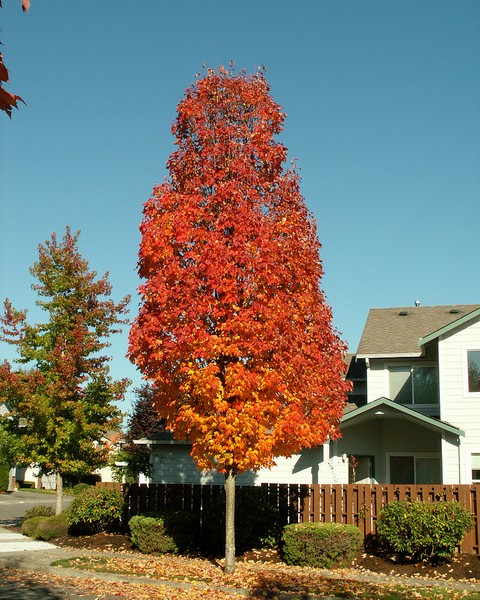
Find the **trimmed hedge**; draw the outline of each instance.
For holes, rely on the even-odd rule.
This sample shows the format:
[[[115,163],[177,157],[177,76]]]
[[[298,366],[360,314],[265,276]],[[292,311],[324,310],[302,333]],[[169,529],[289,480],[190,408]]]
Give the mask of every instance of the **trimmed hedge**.
[[[39,515],[41,516],[36,516],[23,521],[21,528],[24,535],[34,538],[36,530],[40,523],[49,519],[51,517],[43,516]]]
[[[116,531],[120,529],[124,508],[124,499],[120,491],[96,487],[89,487],[75,497],[68,511],[68,522],[72,533],[79,535],[86,535],[95,533]]]
[[[389,502],[380,512],[377,521],[377,534],[381,541],[387,544],[393,553],[403,560],[436,562],[450,559],[466,534],[474,526],[474,518],[471,512],[457,502],[453,501],[432,502],[410,501]]]
[[[69,528],[68,521],[68,514],[66,512],[58,515],[51,516],[39,522],[32,536],[36,539],[48,541],[54,539],[68,535]]]
[[[40,506],[35,506],[27,510],[23,518],[24,521],[40,516],[49,517],[54,515],[54,511],[52,507],[44,505],[38,505]]]
[[[301,523],[288,525],[284,529],[282,543],[282,552],[283,560],[289,565],[314,567],[319,568],[330,568],[334,566],[341,566],[352,560],[356,552],[361,548],[363,539],[358,526],[332,523]]]
[[[132,517],[129,522],[130,535],[132,543],[143,553],[150,554],[157,554],[185,552],[193,548],[198,530],[198,519],[194,513],[185,511],[168,511],[163,513],[146,515],[137,515]]]

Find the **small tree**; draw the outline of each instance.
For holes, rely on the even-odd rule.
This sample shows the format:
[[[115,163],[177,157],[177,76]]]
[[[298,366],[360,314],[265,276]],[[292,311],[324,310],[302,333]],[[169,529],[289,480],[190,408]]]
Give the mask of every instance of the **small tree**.
[[[295,171],[282,172],[287,150],[273,138],[282,128],[284,114],[271,97],[263,73],[237,75],[222,68],[210,71],[187,90],[173,127],[177,148],[167,163],[171,179],[154,189],[153,197],[145,203],[139,259],[142,304],[130,332],[130,357],[153,384],[156,408],[176,438],[189,438],[199,468],[215,469],[226,476],[226,572],[234,570],[234,509],[235,479],[238,472],[274,465],[276,456],[287,456],[336,437],[348,386],[343,377],[345,348],[332,326],[332,314],[319,285],[323,273],[314,223],[306,208]]]
[[[114,381],[109,375],[109,357],[101,354],[108,345],[109,336],[119,331],[118,325],[127,322],[120,317],[127,312],[128,296],[116,304],[110,299],[111,289],[107,274],[98,279],[78,250],[78,232],[73,236],[68,226],[63,240],[58,242],[55,233],[45,245],[39,245],[39,258],[30,271],[39,283],[32,286],[39,296],[36,304],[49,314],[46,322],[29,326],[26,320],[26,311],[17,311],[7,299],[0,329],[3,340],[16,345],[20,363],[27,365],[31,370],[22,372],[13,372],[9,365],[4,365],[0,384],[5,393],[10,396],[13,416],[22,420],[22,438],[25,445],[25,458],[37,464],[43,473],[55,473],[57,482],[57,514],[61,512],[63,475],[84,475],[107,462],[106,451],[94,446],[108,430],[119,426],[121,414],[112,402],[121,399],[128,384],[128,380]]]
[[[165,422],[160,418],[154,406],[153,392],[150,385],[146,384],[135,390],[136,396],[131,416],[129,417],[125,439],[125,443],[119,451],[113,456],[112,469],[120,480],[124,475],[129,482],[136,482],[140,474],[151,477],[150,450],[146,445],[135,444],[134,440],[145,438],[165,430]],[[116,462],[128,463],[120,468],[114,466]]]

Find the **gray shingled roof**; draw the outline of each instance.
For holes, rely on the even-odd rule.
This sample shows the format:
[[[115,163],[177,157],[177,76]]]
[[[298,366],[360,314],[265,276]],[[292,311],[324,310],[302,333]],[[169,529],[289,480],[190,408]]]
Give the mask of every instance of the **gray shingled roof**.
[[[417,356],[421,354],[421,349],[418,344],[419,339],[423,338],[480,308],[479,304],[473,305],[421,306],[381,309],[371,309],[357,350],[357,357],[364,358],[377,356],[381,357],[394,355]]]

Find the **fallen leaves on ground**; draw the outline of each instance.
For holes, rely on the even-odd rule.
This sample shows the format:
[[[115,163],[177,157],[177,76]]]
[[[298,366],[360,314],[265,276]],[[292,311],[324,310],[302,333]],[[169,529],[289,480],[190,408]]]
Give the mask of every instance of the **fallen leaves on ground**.
[[[337,571],[334,578],[317,569],[302,567],[293,567],[278,563],[238,562],[234,574],[224,574],[222,561],[210,561],[205,559],[168,555],[150,557],[97,555],[80,557],[57,563],[57,566],[80,569],[92,572],[115,573],[119,575],[134,575],[156,581],[170,581],[187,583],[202,589],[190,590],[186,596],[177,595],[171,596],[158,596],[158,598],[207,598],[207,588],[209,599],[232,598],[237,596],[217,588],[239,588],[249,591],[252,597],[260,597],[264,594],[274,594],[278,592],[289,592],[301,595],[336,595],[348,598],[406,598],[452,599],[469,598],[473,600],[480,600],[480,593],[450,588],[434,588],[401,586],[399,580],[393,578],[379,582],[369,580],[368,573],[363,580],[349,578],[348,569]],[[387,596],[394,591],[398,594],[395,596]],[[211,590],[220,595],[212,595]]]
[[[41,599],[46,600],[133,600],[201,600],[207,598],[211,600],[240,600],[246,596],[209,587],[182,589],[165,585],[155,586],[112,581],[104,581],[93,578],[62,577],[48,573],[32,572],[27,573],[22,570],[4,569],[0,581],[0,598],[7,598],[11,600]]]

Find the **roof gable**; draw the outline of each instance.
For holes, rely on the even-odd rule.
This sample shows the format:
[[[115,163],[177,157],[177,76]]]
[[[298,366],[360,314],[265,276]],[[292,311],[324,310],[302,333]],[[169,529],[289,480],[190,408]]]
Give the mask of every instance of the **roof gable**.
[[[371,309],[357,350],[357,358],[378,358],[394,356],[399,357],[413,357],[422,355],[422,350],[418,340],[429,340],[434,338],[447,328],[452,328],[467,321],[480,310],[480,304],[473,305],[454,305],[427,307],[417,306],[383,309]]]
[[[458,428],[443,421],[430,417],[393,401],[387,398],[383,397],[361,407],[349,412],[342,417],[341,422],[341,429],[343,425],[352,425],[356,422],[361,422],[367,419],[376,418],[404,418],[418,423],[430,429],[444,431],[459,436],[465,436],[465,432]]]
[[[479,308],[461,317],[455,321],[444,326],[426,336],[422,338],[418,341],[418,345],[420,346],[424,345],[432,340],[444,335],[456,328],[460,326],[470,322],[474,319],[480,316],[480,308]]]

